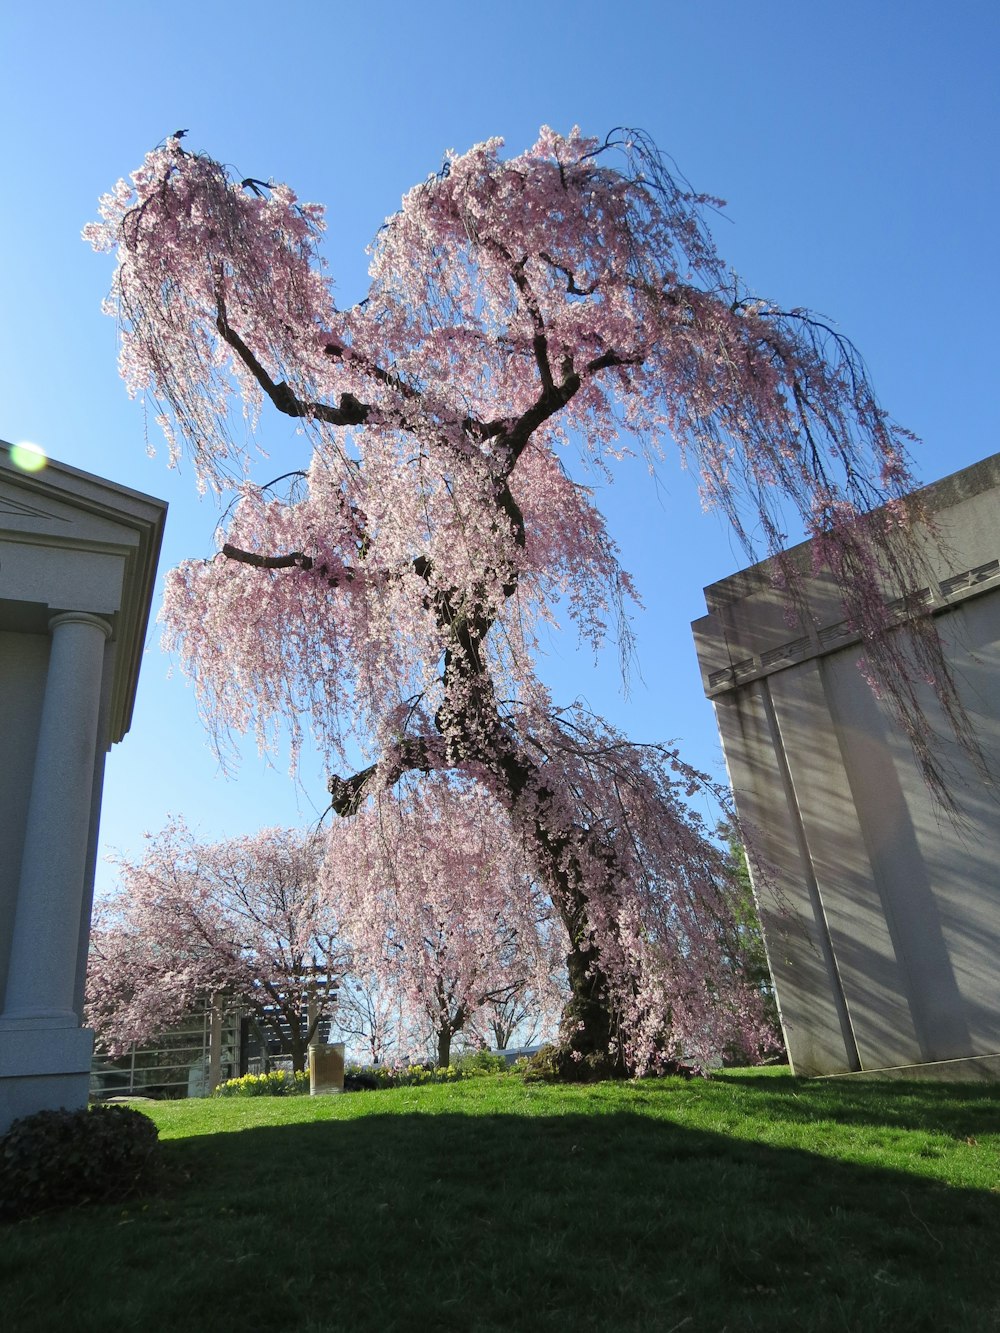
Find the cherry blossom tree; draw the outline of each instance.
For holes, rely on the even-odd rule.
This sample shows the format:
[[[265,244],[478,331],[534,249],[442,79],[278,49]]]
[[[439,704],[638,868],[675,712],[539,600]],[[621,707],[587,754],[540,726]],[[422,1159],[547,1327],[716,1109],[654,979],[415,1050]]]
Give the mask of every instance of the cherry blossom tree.
[[[551,907],[537,891],[532,869],[501,806],[482,786],[434,777],[397,798],[382,792],[350,821],[333,828],[322,876],[352,950],[353,966],[374,974],[385,993],[400,995],[416,1026],[432,1032],[438,1065],[449,1065],[453,1037],[470,1027],[486,1005],[512,1001],[530,989],[545,994],[554,967],[548,923]]]
[[[293,1068],[304,1070],[308,1044],[321,1020],[330,1015],[346,959],[332,911],[317,887],[322,848],[318,840],[289,830],[267,829],[253,836],[204,845],[178,820],[151,839],[139,861],[119,861],[121,888],[100,905],[95,922],[88,970],[86,1015],[101,1044],[113,1054],[159,1035],[182,1020],[195,1005],[222,991],[246,1006],[260,1029],[277,1037],[290,1033]]]
[[[410,190],[374,240],[367,296],[340,310],[318,249],[324,212],[282,184],[240,178],[171,137],[106,197],[85,236],[119,259],[108,307],[120,322],[122,371],[130,392],[154,400],[174,457],[189,450],[201,485],[232,497],[215,556],[184,562],[169,578],[163,615],[217,738],[252,730],[262,745],[278,745],[287,726],[298,748],[306,725],[329,759],[332,810],[349,819],[406,775],[453,772],[480,783],[505,809],[564,928],[572,1000],[562,1024],[568,1070],[652,1066],[674,1046],[706,1050],[711,1007],[739,1024],[750,1048],[761,1035],[751,1004],[715,976],[718,858],[683,802],[694,777],[670,751],[630,745],[597,720],[553,706],[535,671],[539,631],[563,606],[589,645],[614,634],[626,660],[632,648],[626,611],[634,592],[590,492],[573,480],[563,459],[575,452],[600,472],[636,448],[653,464],[674,447],[749,548],[751,532],[776,556],[786,539],[786,514],[797,515],[844,593],[846,618],[862,638],[867,669],[894,709],[933,785],[948,797],[920,697],[928,678],[960,738],[975,751],[930,616],[915,614],[905,635],[890,631],[923,578],[905,433],[880,408],[857,352],[841,334],[803,309],[786,310],[753,295],[721,262],[703,220],[715,201],[690,192],[643,133],[616,130],[603,141],[544,129],[528,152],[504,158],[499,139],[447,157],[440,171]],[[304,447],[273,484],[254,482],[254,438],[265,407],[296,421]],[[799,572],[780,558],[776,567],[795,612]]]

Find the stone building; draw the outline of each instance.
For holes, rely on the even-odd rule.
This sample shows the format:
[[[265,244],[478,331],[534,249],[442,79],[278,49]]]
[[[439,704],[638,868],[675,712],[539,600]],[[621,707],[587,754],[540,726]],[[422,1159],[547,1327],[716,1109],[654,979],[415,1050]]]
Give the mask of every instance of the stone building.
[[[707,615],[693,624],[705,691],[714,706],[739,813],[750,832],[758,864],[770,870],[754,878],[788,1051],[795,1071],[805,1075],[877,1072],[919,1077],[1000,1079],[1000,783],[984,781],[955,743],[945,740],[942,754],[963,819],[955,823],[942,812],[922,780],[908,744],[858,671],[859,648],[829,577],[807,578],[807,613],[797,628],[790,628],[767,561],[706,588]],[[928,588],[912,590],[937,618],[949,664],[992,771],[1000,775],[1000,454],[928,487],[922,495],[939,526],[941,541],[926,546],[932,573]],[[929,687],[923,699],[930,717],[941,717]],[[790,553],[809,571],[808,543]]]
[[[0,1134],[16,1118],[46,1107],[86,1105],[92,1040],[81,1019],[105,754],[129,729],[166,510],[164,503],[55,461],[32,473],[16,467],[10,446],[0,442],[0,935]]]

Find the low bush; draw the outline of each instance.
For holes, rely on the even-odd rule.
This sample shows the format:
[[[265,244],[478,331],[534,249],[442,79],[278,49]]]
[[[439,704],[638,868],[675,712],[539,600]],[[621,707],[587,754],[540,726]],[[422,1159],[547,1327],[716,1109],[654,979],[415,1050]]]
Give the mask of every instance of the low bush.
[[[29,1217],[52,1209],[94,1202],[119,1202],[154,1185],[160,1172],[158,1130],[152,1119],[129,1107],[98,1105],[85,1110],[45,1110],[16,1121],[0,1140],[0,1215],[8,1218]]]
[[[540,1082],[561,1081],[562,1073],[558,1047],[550,1044],[544,1044],[534,1054],[518,1058],[512,1067],[513,1072],[520,1075],[528,1082]]]
[[[509,1065],[504,1057],[488,1051],[469,1051],[458,1057],[456,1063],[440,1068],[428,1063],[411,1063],[403,1065],[349,1065],[345,1074],[345,1091],[358,1091],[431,1084],[451,1083],[472,1077],[507,1072]]]
[[[457,1067],[463,1077],[474,1076],[478,1074],[485,1074],[506,1073],[509,1067],[506,1058],[501,1054],[497,1054],[487,1050],[469,1051],[458,1058]]]
[[[238,1078],[227,1080],[216,1087],[212,1095],[216,1097],[244,1097],[308,1095],[310,1088],[309,1074],[303,1071],[290,1072],[278,1070],[263,1074],[248,1074]]]
[[[446,1067],[441,1068],[428,1064],[412,1064],[396,1071],[396,1086],[409,1086],[455,1082],[461,1079],[462,1073],[455,1065],[450,1064]]]
[[[430,1064],[409,1064],[400,1066],[384,1065],[349,1066],[345,1074],[345,1090],[369,1090],[455,1082],[463,1078],[463,1071],[453,1064],[441,1069]]]

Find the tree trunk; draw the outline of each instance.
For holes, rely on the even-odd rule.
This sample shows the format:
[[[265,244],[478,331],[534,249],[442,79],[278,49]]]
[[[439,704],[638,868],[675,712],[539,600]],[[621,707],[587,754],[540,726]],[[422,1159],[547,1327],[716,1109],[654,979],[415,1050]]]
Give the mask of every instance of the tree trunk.
[[[450,1052],[452,1036],[452,1031],[450,1025],[445,1025],[437,1031],[437,1068],[447,1068],[450,1063]]]
[[[295,1073],[302,1073],[306,1071],[308,1058],[308,1043],[304,1038],[300,1027],[296,1026],[294,1012],[289,1022],[292,1066]]]
[[[497,1020],[490,1023],[490,1027],[493,1034],[496,1045],[496,1050],[501,1051],[506,1050],[515,1029]]]
[[[618,1041],[606,976],[600,967],[598,953],[593,947],[582,945],[578,936],[572,943],[566,959],[570,996],[563,1010],[560,1023],[560,1043],[555,1063],[562,1077],[570,1081],[588,1081],[597,1079],[626,1077],[628,1072]]]
[[[588,1081],[597,1079],[625,1077],[628,1073],[620,1047],[607,977],[600,965],[600,954],[591,939],[587,913],[587,899],[580,885],[579,861],[573,852],[574,832],[552,834],[536,816],[532,832],[540,870],[547,880],[551,896],[567,934],[568,946],[566,961],[570,997],[563,1010],[560,1025],[560,1039],[555,1062],[560,1076],[569,1081]],[[609,859],[608,872],[610,881],[612,865]]]
[[[581,863],[576,849],[595,837],[585,828],[546,826],[546,818],[553,810],[553,792],[541,767],[530,756],[513,726],[501,716],[480,651],[491,623],[473,616],[458,617],[452,607],[448,593],[434,593],[442,625],[447,627],[463,651],[446,650],[444,676],[445,700],[434,719],[444,748],[438,759],[432,756],[433,745],[426,737],[402,743],[389,770],[392,782],[407,771],[480,765],[496,780],[496,791],[533,848],[536,866],[568,933],[567,969],[571,994],[561,1022],[559,1067],[563,1078],[578,1080],[626,1076],[627,1072],[619,1047],[607,978],[599,963],[599,952],[590,941]],[[355,814],[368,784],[380,771],[374,764],[347,781],[333,775],[329,783],[332,808],[341,816]],[[613,893],[615,867],[612,849],[594,844],[587,848],[606,864],[606,892]],[[446,1066],[453,1027],[445,1040],[438,1030],[438,1063]]]

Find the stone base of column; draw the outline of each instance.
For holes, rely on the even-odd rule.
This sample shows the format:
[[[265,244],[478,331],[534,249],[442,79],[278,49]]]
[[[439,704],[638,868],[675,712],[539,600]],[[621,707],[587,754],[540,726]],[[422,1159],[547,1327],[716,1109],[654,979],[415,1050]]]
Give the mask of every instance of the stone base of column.
[[[0,1020],[0,1134],[5,1133],[13,1121],[41,1110],[54,1108],[79,1109],[87,1105],[94,1034],[89,1029],[45,1026],[37,1022]]]

